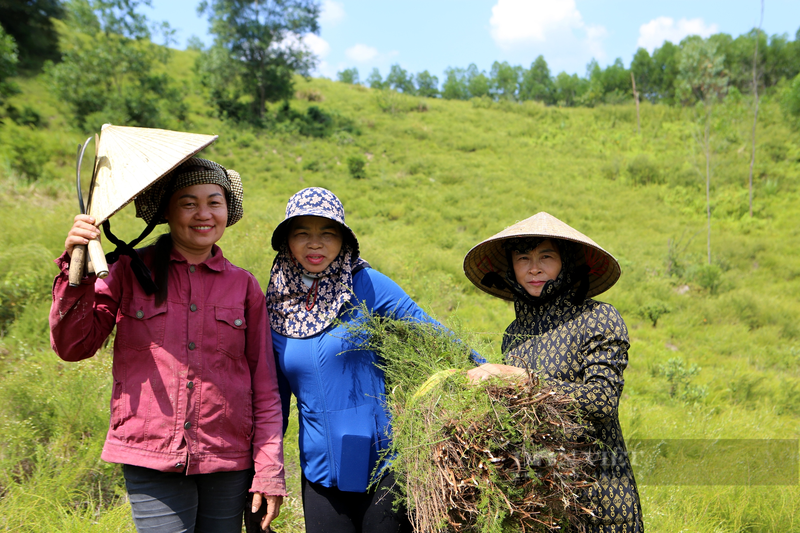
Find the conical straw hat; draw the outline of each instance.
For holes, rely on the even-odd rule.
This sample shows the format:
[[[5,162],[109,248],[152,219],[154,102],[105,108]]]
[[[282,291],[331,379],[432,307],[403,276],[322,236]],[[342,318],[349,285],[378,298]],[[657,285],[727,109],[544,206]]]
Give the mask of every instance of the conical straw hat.
[[[98,225],[110,217],[134,199],[138,194],[182,163],[215,141],[219,136],[188,133],[160,129],[118,126],[106,124],[102,128],[97,148],[96,174],[90,195],[91,201],[86,213],[95,218]]]
[[[481,282],[488,273],[495,272],[505,279],[508,264],[503,242],[510,239],[522,237],[537,237],[556,238],[583,244],[584,257],[578,259],[578,264],[586,264],[590,267],[588,297],[594,296],[609,289],[620,277],[621,269],[616,259],[591,239],[546,212],[541,212],[509,227],[475,246],[469,251],[464,260],[464,271],[469,280],[480,289],[490,294],[506,300],[514,300],[514,294],[508,289],[485,285]]]

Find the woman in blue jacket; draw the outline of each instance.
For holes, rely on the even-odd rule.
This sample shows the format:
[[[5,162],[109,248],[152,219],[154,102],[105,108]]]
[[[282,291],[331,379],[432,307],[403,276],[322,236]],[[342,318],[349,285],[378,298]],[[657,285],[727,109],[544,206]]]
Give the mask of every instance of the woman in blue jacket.
[[[431,318],[392,280],[371,268],[359,255],[359,245],[355,235],[345,223],[344,209],[338,198],[326,189],[314,187],[297,192],[288,202],[285,219],[273,232],[272,245],[277,252],[266,297],[273,338],[284,417],[284,432],[288,418],[291,393],[297,397],[303,506],[307,533],[361,532],[374,533],[411,531],[405,511],[392,511],[392,499],[384,488],[391,487],[393,479],[381,463],[380,452],[389,446],[390,424],[384,405],[384,375],[377,367],[378,356],[350,341],[347,324],[363,319],[363,308],[382,316],[432,322]]]

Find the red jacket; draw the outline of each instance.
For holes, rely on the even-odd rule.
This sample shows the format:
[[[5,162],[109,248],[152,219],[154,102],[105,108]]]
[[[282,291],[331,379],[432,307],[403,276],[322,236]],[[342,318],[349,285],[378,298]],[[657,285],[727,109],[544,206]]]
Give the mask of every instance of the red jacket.
[[[154,297],[145,294],[130,267],[130,258],[123,256],[112,266],[108,277],[102,280],[87,276],[79,287],[69,287],[67,272],[70,258],[65,253],[56,261],[62,271],[54,280],[50,324],[52,349],[65,361],[78,361],[93,356],[116,325],[112,374],[114,381],[111,403],[110,425],[102,455],[103,460],[160,470],[193,474],[243,470],[255,466],[256,473],[251,490],[271,495],[285,495],[282,442],[282,415],[265,300],[255,276],[227,261],[216,245],[213,256],[199,265],[191,265],[174,249],[170,259],[167,301],[158,306]],[[141,251],[146,264],[150,262],[153,247]]]

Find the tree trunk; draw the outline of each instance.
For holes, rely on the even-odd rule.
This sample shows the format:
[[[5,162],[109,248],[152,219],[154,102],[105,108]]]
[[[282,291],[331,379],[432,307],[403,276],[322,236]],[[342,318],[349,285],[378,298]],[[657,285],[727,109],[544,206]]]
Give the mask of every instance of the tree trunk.
[[[706,120],[704,136],[704,147],[706,163],[706,193],[707,215],[707,247],[708,263],[710,266],[712,262],[711,249],[711,220],[710,197],[710,186],[711,170],[710,166],[711,154],[711,141],[710,137],[711,113],[709,106],[706,111]]]
[[[764,2],[765,1],[761,0],[761,17],[756,37],[753,65],[753,84],[754,106],[754,118],[752,132],[752,143],[751,158],[749,170],[749,214],[752,219],[753,216],[753,176],[756,151],[756,128],[759,104],[757,68],[758,48],[761,26],[763,22]]]
[[[633,93],[636,109],[637,123],[637,134],[641,135],[640,119],[639,104],[639,98],[635,83],[635,78],[633,72],[631,72],[631,76]]]

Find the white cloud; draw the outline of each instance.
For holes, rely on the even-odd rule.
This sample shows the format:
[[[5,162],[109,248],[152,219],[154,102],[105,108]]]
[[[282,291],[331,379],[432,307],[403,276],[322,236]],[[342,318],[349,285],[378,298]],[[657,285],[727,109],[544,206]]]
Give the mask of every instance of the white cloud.
[[[492,9],[492,16],[490,20],[491,34],[496,43],[500,48],[509,49],[524,45],[546,42],[549,36],[565,31],[584,28],[584,24],[581,16],[575,5],[574,0],[498,0],[496,5]]]
[[[345,17],[344,3],[333,0],[323,0],[322,4],[322,8],[319,19],[320,24],[324,26],[334,26],[343,20]]]
[[[688,19],[683,18],[676,22],[670,17],[658,17],[645,24],[641,25],[639,31],[638,46],[645,48],[652,53],[654,49],[659,47],[667,40],[676,44],[681,41],[684,37],[691,35],[698,35],[705,38],[718,32],[718,26],[712,23],[707,25],[702,18]]]
[[[586,38],[585,43],[591,54],[596,59],[601,60],[605,59],[606,55],[603,46],[603,40],[608,36],[608,32],[605,27],[597,25],[591,25],[586,27]]]
[[[567,69],[571,71],[580,70],[592,57],[602,62],[606,57],[604,42],[608,35],[606,28],[600,25],[586,23],[576,6],[575,0],[496,0],[489,23],[491,35],[495,43],[509,60],[529,61],[532,56],[543,54],[552,68]]]
[[[376,48],[362,44],[357,44],[345,50],[345,54],[347,58],[353,61],[361,63],[367,62],[376,58],[380,54]]]
[[[313,74],[332,79],[336,79],[337,69],[332,65],[323,60],[318,63],[318,64]]]
[[[331,48],[328,42],[317,35],[312,33],[308,33],[301,38],[302,42],[313,54],[320,58],[326,57],[330,52]]]

